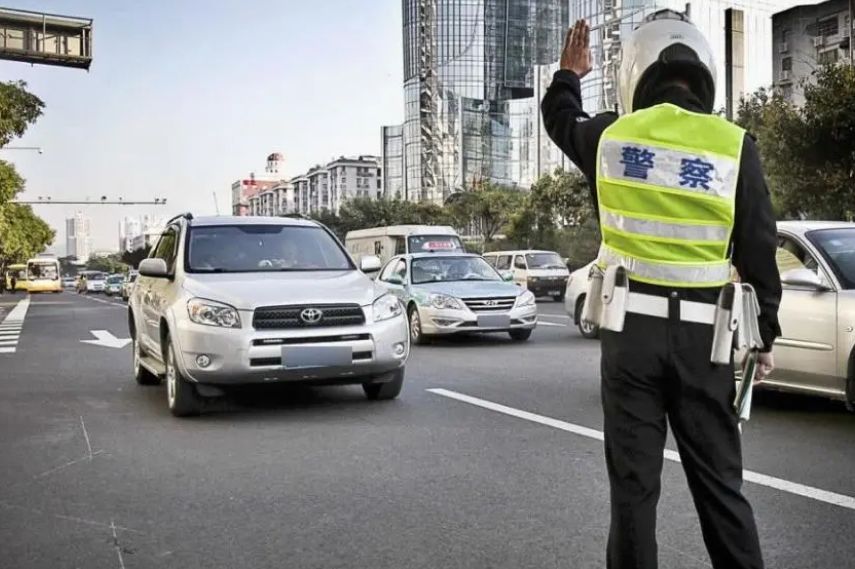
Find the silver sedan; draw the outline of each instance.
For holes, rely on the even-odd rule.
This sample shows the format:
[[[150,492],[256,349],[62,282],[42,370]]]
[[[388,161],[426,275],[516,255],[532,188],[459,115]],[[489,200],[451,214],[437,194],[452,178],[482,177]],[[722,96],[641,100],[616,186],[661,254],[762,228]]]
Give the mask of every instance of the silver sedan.
[[[425,343],[431,336],[470,332],[507,332],[513,340],[523,341],[529,338],[537,323],[537,310],[534,294],[507,281],[480,256],[469,254],[449,254],[425,253],[404,255],[392,258],[381,271],[377,280],[400,299],[407,309],[412,343]]]

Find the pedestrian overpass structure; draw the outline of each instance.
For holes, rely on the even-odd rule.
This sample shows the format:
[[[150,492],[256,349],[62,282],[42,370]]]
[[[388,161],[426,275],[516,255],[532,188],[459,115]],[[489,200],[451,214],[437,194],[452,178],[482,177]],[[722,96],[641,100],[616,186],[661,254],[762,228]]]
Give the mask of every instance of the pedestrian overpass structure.
[[[92,61],[92,42],[93,20],[89,19],[0,7],[0,60],[7,60],[38,64],[84,69],[88,70]]]

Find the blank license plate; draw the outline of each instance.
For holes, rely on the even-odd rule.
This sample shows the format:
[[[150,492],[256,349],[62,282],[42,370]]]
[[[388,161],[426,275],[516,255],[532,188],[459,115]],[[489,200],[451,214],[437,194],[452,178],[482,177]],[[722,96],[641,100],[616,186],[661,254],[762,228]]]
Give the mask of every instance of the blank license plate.
[[[477,321],[478,327],[489,328],[506,328],[510,326],[510,316],[507,314],[483,314],[477,316]]]
[[[349,346],[293,346],[282,348],[282,367],[290,368],[320,367],[350,365],[352,362],[352,348]]]

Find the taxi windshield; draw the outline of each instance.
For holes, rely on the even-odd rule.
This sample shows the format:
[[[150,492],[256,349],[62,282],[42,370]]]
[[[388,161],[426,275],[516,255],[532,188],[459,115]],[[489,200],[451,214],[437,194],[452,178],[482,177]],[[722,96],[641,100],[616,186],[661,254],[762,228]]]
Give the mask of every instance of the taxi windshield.
[[[412,260],[412,284],[422,284],[432,282],[470,281],[502,281],[501,277],[483,258],[477,257],[425,257]]]

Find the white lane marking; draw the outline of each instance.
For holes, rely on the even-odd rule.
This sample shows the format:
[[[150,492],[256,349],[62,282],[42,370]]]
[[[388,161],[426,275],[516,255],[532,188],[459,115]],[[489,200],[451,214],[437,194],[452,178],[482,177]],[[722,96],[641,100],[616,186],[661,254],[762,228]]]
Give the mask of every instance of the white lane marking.
[[[541,321],[543,320],[538,320],[537,326],[558,327],[565,328],[568,326],[565,324],[561,324],[549,322]]]
[[[432,393],[504,414],[597,440],[601,441],[605,438],[603,432],[597,430],[506,406],[441,388],[432,388],[426,390]],[[855,510],[855,497],[849,496],[794,482],[748,470],[743,470],[743,480],[803,497],[853,510]],[[663,455],[668,461],[680,462],[679,454],[675,451],[666,448]]]
[[[570,318],[569,316],[556,314],[547,314],[539,313],[538,316],[540,318],[552,318],[565,320],[569,320]]]
[[[16,353],[17,345],[23,326],[24,322],[30,303],[30,298],[26,297],[19,301],[0,324],[0,347],[0,354],[9,354]]]
[[[90,300],[103,304],[111,306],[123,308],[127,305],[107,301],[100,299],[87,296],[83,295]]]
[[[131,342],[131,338],[116,338],[113,334],[106,330],[91,330],[90,333],[97,338],[94,340],[81,340],[82,343],[86,343],[101,346],[113,348],[122,348]]]

